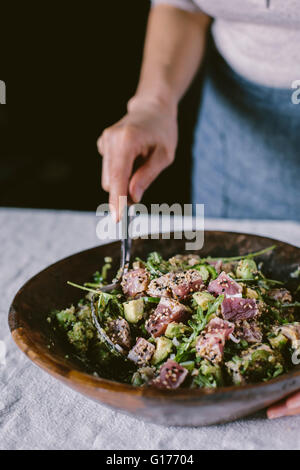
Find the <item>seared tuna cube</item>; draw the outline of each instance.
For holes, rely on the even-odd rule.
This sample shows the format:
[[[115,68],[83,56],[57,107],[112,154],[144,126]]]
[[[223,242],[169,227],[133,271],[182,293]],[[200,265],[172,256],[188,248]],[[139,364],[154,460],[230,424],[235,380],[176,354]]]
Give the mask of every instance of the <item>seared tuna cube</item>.
[[[176,273],[175,278],[171,287],[172,291],[174,297],[180,300],[185,299],[189,295],[202,289],[204,285],[202,278],[198,270],[191,269],[181,273]]]
[[[225,343],[229,336],[233,333],[234,329],[234,325],[231,323],[223,320],[219,318],[213,318],[208,324],[206,328],[201,335],[197,341],[196,345],[196,349],[197,353],[200,357],[205,358],[209,360],[214,363],[221,363],[223,356]]]
[[[158,388],[163,389],[175,389],[179,387],[184,381],[188,373],[187,369],[181,366],[176,362],[170,359],[166,363],[161,366],[160,371],[159,377],[158,377],[151,382],[151,384]]]
[[[284,288],[275,288],[268,291],[268,296],[272,299],[276,301],[278,301],[282,303],[292,303],[293,300],[290,291]]]
[[[135,363],[140,366],[146,366],[150,361],[155,351],[155,346],[143,338],[138,338],[138,339],[134,347],[129,351],[128,358],[129,359]]]
[[[147,291],[148,294],[153,297],[171,297],[172,295],[172,291],[170,285],[174,276],[174,273],[169,273],[167,274],[159,277],[152,280],[149,285]]]
[[[146,329],[153,337],[157,337],[163,335],[169,323],[174,322],[179,322],[184,320],[187,318],[189,311],[186,306],[173,299],[167,298],[162,297],[156,309],[149,319],[146,324]]]
[[[239,324],[237,326],[235,335],[240,339],[246,340],[249,343],[261,343],[263,339],[263,335],[261,330],[259,326],[256,322],[255,320],[249,320],[251,321],[244,320]]]
[[[185,298],[192,293],[201,290],[204,286],[202,278],[198,270],[191,269],[186,271],[169,273],[151,281],[148,288],[148,294],[155,297],[168,297],[172,296],[180,300]]]
[[[119,319],[114,320],[109,323],[109,336],[113,343],[118,344],[123,347],[127,349],[130,349],[131,345],[131,337],[130,328],[128,323],[125,319],[121,318],[117,318]]]
[[[217,278],[209,283],[208,290],[211,294],[220,295],[224,294],[226,297],[239,296],[241,297],[242,293],[242,287],[223,271]]]
[[[124,294],[130,297],[133,297],[146,291],[150,281],[150,277],[148,272],[142,268],[130,270],[125,274],[123,276],[121,284]]]
[[[246,320],[255,317],[258,313],[258,307],[255,299],[235,298],[225,298],[221,306],[221,312],[224,319],[234,321]]]

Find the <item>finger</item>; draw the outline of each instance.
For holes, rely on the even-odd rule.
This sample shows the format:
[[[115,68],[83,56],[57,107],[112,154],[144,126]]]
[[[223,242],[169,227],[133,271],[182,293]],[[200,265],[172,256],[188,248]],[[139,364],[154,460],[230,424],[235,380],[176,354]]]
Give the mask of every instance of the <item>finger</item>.
[[[108,192],[109,190],[109,164],[108,157],[104,157],[102,160],[102,167],[101,182],[103,189]]]
[[[286,416],[291,416],[300,414],[300,405],[298,408],[290,409],[287,406],[286,402],[282,402],[280,403],[275,405],[271,407],[267,410],[267,417],[270,419],[274,419]]]
[[[157,177],[166,167],[170,165],[172,158],[168,158],[164,150],[162,149],[155,149],[152,154],[139,169],[135,172],[130,181],[129,188],[129,193],[132,199],[136,203],[140,201],[145,191]]]
[[[118,141],[113,142],[106,156],[109,162],[109,167],[108,171],[109,177],[109,201],[113,215],[117,223],[120,220],[125,202],[119,199],[128,195],[128,189],[129,181],[132,171],[134,159],[139,154],[133,141],[121,139]]]
[[[286,400],[286,404],[288,408],[292,410],[293,409],[300,408],[300,392],[296,392],[296,393],[292,395]]]
[[[105,144],[106,140],[106,136],[108,132],[108,129],[105,129],[100,136],[97,141],[97,148],[100,155],[103,156],[104,154]]]
[[[101,183],[103,189],[108,192],[109,190],[109,181],[108,160],[107,156],[105,159],[105,153],[106,155],[105,148],[105,140],[106,131],[104,131],[97,141],[97,146],[99,154],[103,157],[102,162]]]
[[[271,406],[267,411],[267,417],[270,419],[275,419],[280,417],[285,416],[287,409],[285,402],[279,402],[281,403]]]

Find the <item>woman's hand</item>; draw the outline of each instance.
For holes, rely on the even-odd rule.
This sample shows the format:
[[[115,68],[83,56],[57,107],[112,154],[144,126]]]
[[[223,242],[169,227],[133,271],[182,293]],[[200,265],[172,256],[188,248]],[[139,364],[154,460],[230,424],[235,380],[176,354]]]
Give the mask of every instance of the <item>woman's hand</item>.
[[[102,176],[102,188],[109,193],[109,203],[116,221],[120,219],[122,208],[119,203],[119,196],[129,196],[135,202],[139,202],[144,192],[161,172],[173,162],[177,143],[177,110],[174,106],[135,97],[128,102],[128,112],[119,122],[104,130],[97,143],[99,152],[103,157]],[[133,173],[134,163],[138,157],[141,157],[141,165]]]
[[[173,162],[177,141],[177,107],[179,102],[192,80],[204,56],[207,34],[211,20],[208,16],[201,12],[191,13],[169,5],[158,4],[150,10],[140,78],[135,97],[129,101],[127,115],[117,123],[104,131],[98,142],[98,148],[103,157],[102,184],[103,188],[109,192],[109,203],[117,221],[123,209],[119,205],[119,197],[129,195],[134,202],[138,202],[147,188],[160,173]],[[134,164],[138,157],[142,157],[142,165],[135,171]]]
[[[267,412],[267,415],[269,419],[273,419],[285,416],[289,416],[296,415],[300,414],[300,392],[296,392],[296,393],[292,395],[282,402],[281,402],[270,407]]]

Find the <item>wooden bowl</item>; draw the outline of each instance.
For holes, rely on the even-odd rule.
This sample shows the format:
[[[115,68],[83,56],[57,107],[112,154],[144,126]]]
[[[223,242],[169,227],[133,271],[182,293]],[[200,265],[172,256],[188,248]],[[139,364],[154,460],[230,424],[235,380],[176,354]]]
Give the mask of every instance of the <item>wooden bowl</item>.
[[[300,388],[300,367],[298,366],[292,371],[268,382],[250,385],[225,387],[215,390],[209,389],[162,391],[152,388],[140,388],[93,376],[85,372],[83,366],[74,359],[66,358],[66,345],[54,337],[46,320],[47,315],[53,308],[63,308],[79,300],[83,293],[65,284],[69,280],[79,283],[85,282],[102,264],[105,256],[113,256],[116,269],[119,261],[120,245],[118,241],[78,253],[53,264],[28,281],[15,296],[9,311],[9,324],[13,339],[21,350],[37,365],[70,387],[102,404],[131,415],[163,425],[199,426],[219,423],[237,419],[250,414],[268,406]],[[201,251],[201,256],[232,256],[260,250],[276,242],[278,249],[261,257],[266,274],[280,280],[289,280],[290,288],[294,288],[293,281],[288,275],[300,265],[300,249],[285,243],[262,237],[252,235],[224,232],[206,231],[204,247]],[[133,255],[142,256],[155,249],[167,257],[184,251],[185,240],[165,240],[160,238],[155,240],[135,240],[133,244]]]

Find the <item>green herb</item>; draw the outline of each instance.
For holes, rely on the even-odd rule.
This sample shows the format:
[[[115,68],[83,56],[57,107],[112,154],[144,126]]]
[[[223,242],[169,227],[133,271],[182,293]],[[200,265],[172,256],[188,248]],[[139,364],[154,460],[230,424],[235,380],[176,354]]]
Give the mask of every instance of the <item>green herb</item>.
[[[194,378],[193,381],[193,386],[196,386],[202,388],[216,388],[217,385],[215,381],[212,382],[210,379],[199,372]]]
[[[213,258],[209,257],[207,258],[201,259],[202,263],[204,261],[210,262],[208,261],[218,261],[220,260],[224,262],[237,261],[244,259],[249,259],[257,257],[262,255],[268,252],[272,251],[276,248],[276,244],[266,248],[262,250],[256,252],[238,256],[222,258],[223,257]]]
[[[159,303],[161,299],[158,297],[152,297],[146,296],[141,298],[145,301],[144,302],[157,304]]]
[[[186,362],[181,362],[180,365],[185,368],[190,372],[192,372],[193,371],[195,366],[195,362],[193,361],[184,361]]]
[[[256,277],[252,279],[250,278],[246,279],[240,278],[235,278],[234,280],[237,282],[252,283],[256,283],[261,287],[268,288],[268,284],[279,285],[283,285],[285,284],[281,281],[269,279],[263,277],[260,279],[257,275]]]
[[[147,269],[153,277],[158,277],[162,275],[167,273],[170,269],[170,265],[167,261],[163,260],[162,256],[158,253],[157,252],[153,252],[148,255],[145,265]]]
[[[278,307],[281,308],[291,308],[295,307],[299,308],[300,306],[300,302],[294,302],[292,303],[288,303],[288,304],[286,303],[282,304],[278,303]]]
[[[98,301],[98,308],[100,317],[102,318],[104,314],[107,310],[107,307],[111,306],[108,313],[113,315],[118,314],[123,316],[123,306],[119,301],[116,294],[108,293],[101,292],[101,290],[97,290],[76,284],[69,281],[66,283],[72,286],[92,293],[99,296]]]
[[[109,269],[111,269],[112,265],[111,267],[112,260],[110,257],[106,257],[104,261],[105,261],[105,263],[102,268],[101,270],[101,274],[98,270],[94,275],[94,281],[98,284],[102,284],[107,280],[107,276]]]
[[[188,354],[188,352],[192,344],[200,333],[206,326],[210,320],[212,315],[217,311],[224,299],[224,295],[220,295],[213,303],[211,303],[205,315],[202,308],[198,305],[196,314],[192,316],[193,320],[188,322],[189,326],[192,328],[193,332],[188,338],[184,337],[182,341],[178,347],[176,356],[174,361],[179,362],[183,361]]]
[[[77,284],[70,281],[67,281],[67,284],[74,287],[90,292],[96,294],[100,294],[100,290],[96,290],[91,288],[88,288],[88,287]]]
[[[212,266],[208,264],[207,263],[206,267],[209,272],[213,281],[214,280],[218,277],[218,274],[215,268]]]

